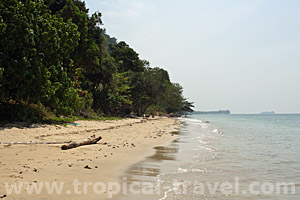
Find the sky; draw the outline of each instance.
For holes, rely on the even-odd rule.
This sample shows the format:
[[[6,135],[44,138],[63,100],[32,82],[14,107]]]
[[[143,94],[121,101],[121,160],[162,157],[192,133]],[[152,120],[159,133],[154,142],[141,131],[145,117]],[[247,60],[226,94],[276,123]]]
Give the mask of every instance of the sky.
[[[102,13],[103,28],[107,30],[108,34],[130,45],[139,54],[141,58],[149,61],[151,66],[164,68],[169,72],[172,82],[180,83],[184,89],[184,95],[191,101],[195,102],[195,110],[210,110],[229,109],[233,113],[259,113],[265,111],[274,111],[278,113],[300,113],[300,0],[294,0],[147,0],[85,0],[86,4],[91,13],[98,11]]]

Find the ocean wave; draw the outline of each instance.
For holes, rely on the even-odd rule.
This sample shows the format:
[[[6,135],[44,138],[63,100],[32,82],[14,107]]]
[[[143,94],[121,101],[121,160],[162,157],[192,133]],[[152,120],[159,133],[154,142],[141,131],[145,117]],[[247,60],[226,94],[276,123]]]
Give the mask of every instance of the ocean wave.
[[[223,133],[224,132],[217,130],[219,129],[215,129],[210,132],[215,133],[219,133],[221,136]]]
[[[170,190],[165,191],[164,195],[165,196],[159,199],[160,200],[164,200],[168,199],[170,193],[174,193],[170,195],[175,195],[176,195],[177,191],[183,191],[185,187],[185,185],[189,184],[189,181],[185,181],[181,180],[182,181],[172,182],[172,188],[168,189]],[[172,196],[169,197],[173,199]]]
[[[203,123],[201,120],[189,118],[179,118],[180,120],[188,122],[197,123]]]
[[[184,173],[189,173],[187,172],[196,173],[194,172],[199,173],[204,173],[208,171],[205,169],[192,169],[194,168],[190,169],[178,168],[178,171]]]

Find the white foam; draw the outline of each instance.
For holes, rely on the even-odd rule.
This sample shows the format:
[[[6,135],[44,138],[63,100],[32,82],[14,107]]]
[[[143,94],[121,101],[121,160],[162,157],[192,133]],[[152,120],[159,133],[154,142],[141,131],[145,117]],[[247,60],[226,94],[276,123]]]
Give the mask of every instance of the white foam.
[[[217,130],[219,129],[214,129],[214,130],[210,132],[215,133],[219,133],[221,136],[223,133],[224,132]]]
[[[197,119],[187,118],[179,118],[180,120],[188,122],[198,123],[202,123],[202,121]]]
[[[164,197],[163,197],[158,200],[164,200],[168,197],[168,193],[172,191],[174,189],[172,188],[170,189],[164,193]]]
[[[207,142],[199,139],[198,142],[203,145],[207,144]]]
[[[168,190],[164,193],[164,197],[163,197],[158,200],[164,200],[168,198],[168,193],[170,193],[174,191],[176,195],[176,192],[183,189],[183,187],[187,184],[185,183],[189,183],[187,181],[183,181],[179,182],[179,181],[177,182],[173,182],[172,185],[173,187]]]
[[[210,147],[200,146],[199,145],[200,148],[208,151],[208,152],[212,152],[216,151],[216,149],[211,147],[210,149]]]
[[[201,124],[202,129],[204,129],[208,128],[208,125],[204,124]]]
[[[191,168],[193,169],[188,169],[178,168],[178,171],[182,173],[193,172],[191,173],[200,172],[202,173],[206,171],[207,170],[199,169],[195,169]]]
[[[215,133],[218,133],[218,129],[215,129],[211,132]]]

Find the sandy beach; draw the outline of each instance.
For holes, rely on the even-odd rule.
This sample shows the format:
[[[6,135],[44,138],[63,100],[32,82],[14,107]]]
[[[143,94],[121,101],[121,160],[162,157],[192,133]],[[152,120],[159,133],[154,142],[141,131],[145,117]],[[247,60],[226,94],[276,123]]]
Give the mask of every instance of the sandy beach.
[[[176,138],[176,135],[170,132],[180,125],[177,120],[163,117],[145,120],[139,119],[128,119],[109,121],[76,121],[77,124],[64,126],[59,125],[34,125],[28,128],[20,127],[2,127],[0,130],[0,176],[1,180],[0,189],[0,198],[7,199],[106,199],[108,195],[106,190],[103,194],[95,193],[92,186],[98,182],[107,184],[109,182],[120,181],[122,173],[132,165],[142,160],[154,152],[153,147],[158,146],[166,145]],[[22,187],[19,195],[14,191],[10,195],[5,188],[5,184],[10,185],[16,182],[16,185],[26,183],[30,186],[38,186],[47,182],[51,184],[54,182],[64,185],[60,195],[54,192],[50,195],[44,186],[38,195],[34,190],[31,195],[27,187]],[[62,143],[72,141],[79,141],[93,135],[103,137],[97,144],[80,147],[68,150],[61,150]],[[74,192],[74,180],[81,182],[89,182],[92,183],[84,188],[82,184]],[[12,142],[20,142],[29,144],[8,144]],[[55,142],[60,144],[40,144],[43,143],[53,143]],[[79,190],[81,194],[77,194]]]

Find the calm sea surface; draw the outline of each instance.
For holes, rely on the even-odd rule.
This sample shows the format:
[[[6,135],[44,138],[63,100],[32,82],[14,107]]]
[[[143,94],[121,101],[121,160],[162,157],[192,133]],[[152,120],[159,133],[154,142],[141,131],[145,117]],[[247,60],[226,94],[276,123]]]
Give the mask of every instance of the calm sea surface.
[[[300,115],[193,115],[188,118],[182,118],[183,124],[179,131],[174,133],[180,136],[167,147],[156,147],[156,153],[152,156],[130,168],[127,173],[127,183],[135,182],[156,184],[155,194],[124,195],[119,199],[181,199],[185,200],[196,199],[289,199],[300,200]],[[282,183],[294,183],[294,185],[283,186]]]

